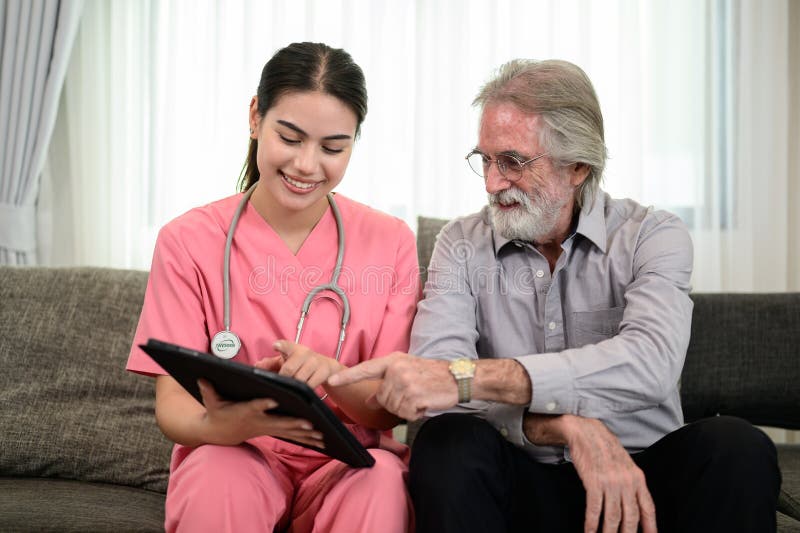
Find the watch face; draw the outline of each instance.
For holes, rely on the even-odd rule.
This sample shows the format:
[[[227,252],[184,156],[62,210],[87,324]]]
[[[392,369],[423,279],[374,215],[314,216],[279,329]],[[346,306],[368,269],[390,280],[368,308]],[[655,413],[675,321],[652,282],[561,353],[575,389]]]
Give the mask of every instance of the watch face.
[[[450,368],[451,372],[458,377],[472,377],[474,373],[475,365],[473,361],[466,359],[460,359],[452,362]]]

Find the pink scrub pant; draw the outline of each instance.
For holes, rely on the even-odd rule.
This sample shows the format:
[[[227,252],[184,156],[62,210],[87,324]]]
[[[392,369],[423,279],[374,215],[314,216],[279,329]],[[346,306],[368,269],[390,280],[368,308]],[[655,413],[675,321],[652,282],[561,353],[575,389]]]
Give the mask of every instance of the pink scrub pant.
[[[278,531],[327,533],[332,532],[406,532],[409,528],[410,501],[405,482],[407,467],[401,459],[391,452],[380,449],[369,449],[377,463],[371,468],[355,469],[324,456],[291,455],[245,444],[237,446],[203,445],[189,452],[174,469],[170,477],[167,495],[165,527],[167,532],[261,532]]]

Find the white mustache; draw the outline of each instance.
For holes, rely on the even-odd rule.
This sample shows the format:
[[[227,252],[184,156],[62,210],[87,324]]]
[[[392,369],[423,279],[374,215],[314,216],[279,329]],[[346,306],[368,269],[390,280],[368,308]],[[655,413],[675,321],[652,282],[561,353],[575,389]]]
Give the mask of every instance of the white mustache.
[[[501,205],[506,206],[514,203],[518,203],[529,210],[532,204],[531,199],[529,196],[519,189],[515,188],[511,188],[495,193],[489,194],[489,205]]]

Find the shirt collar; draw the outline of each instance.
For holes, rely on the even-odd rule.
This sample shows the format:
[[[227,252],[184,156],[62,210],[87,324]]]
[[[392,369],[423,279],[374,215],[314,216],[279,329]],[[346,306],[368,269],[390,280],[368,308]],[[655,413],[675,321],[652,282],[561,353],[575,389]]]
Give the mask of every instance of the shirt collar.
[[[606,196],[604,192],[598,189],[593,199],[584,198],[584,206],[580,214],[576,233],[580,233],[591,241],[604,253],[606,252],[607,240],[607,233],[605,213]]]
[[[574,232],[570,234],[570,237],[576,233],[583,235],[591,241],[604,253],[606,252],[607,237],[605,215],[605,205],[606,201],[605,194],[599,188],[593,200],[585,201],[584,206],[580,213],[577,226]],[[513,240],[507,238],[495,231],[491,219],[489,206],[485,206],[483,212],[484,222],[492,228],[492,233],[495,255],[497,256],[501,249]]]

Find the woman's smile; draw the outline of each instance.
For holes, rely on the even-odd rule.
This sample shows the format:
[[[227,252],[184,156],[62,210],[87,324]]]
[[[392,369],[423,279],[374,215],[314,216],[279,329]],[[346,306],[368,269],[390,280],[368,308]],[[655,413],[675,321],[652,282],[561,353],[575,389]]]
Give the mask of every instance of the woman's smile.
[[[278,171],[284,183],[289,190],[297,194],[308,194],[317,188],[321,184],[325,181],[310,181],[302,180],[298,178],[290,176],[281,171]]]

